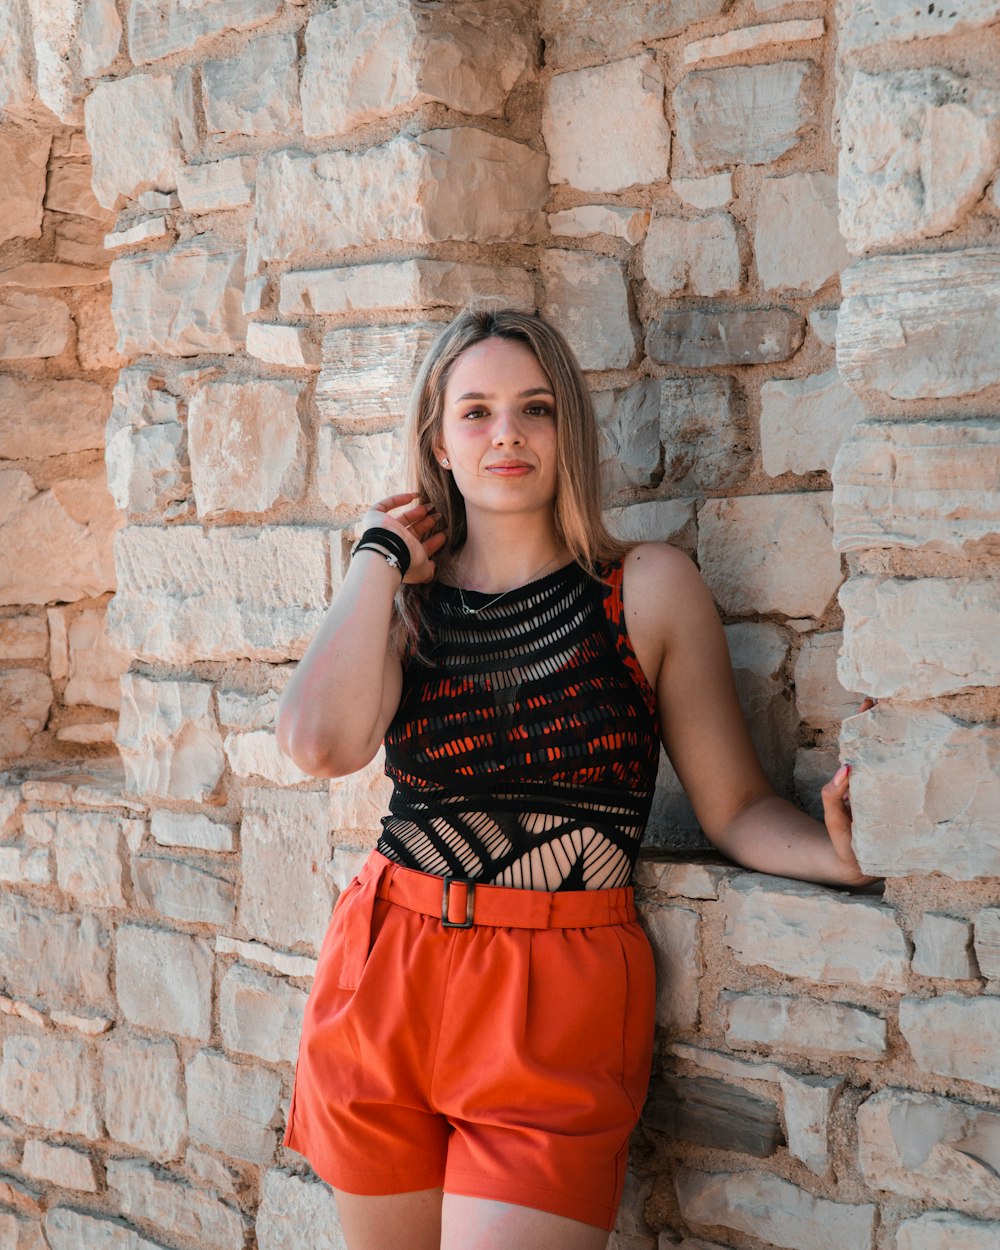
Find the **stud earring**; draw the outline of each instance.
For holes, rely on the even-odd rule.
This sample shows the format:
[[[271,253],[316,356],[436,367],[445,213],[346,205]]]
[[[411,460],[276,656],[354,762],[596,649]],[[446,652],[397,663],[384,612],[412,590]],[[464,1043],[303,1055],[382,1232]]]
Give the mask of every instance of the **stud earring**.
[[[450,466],[450,460],[446,457],[440,461],[442,467],[449,468]]]

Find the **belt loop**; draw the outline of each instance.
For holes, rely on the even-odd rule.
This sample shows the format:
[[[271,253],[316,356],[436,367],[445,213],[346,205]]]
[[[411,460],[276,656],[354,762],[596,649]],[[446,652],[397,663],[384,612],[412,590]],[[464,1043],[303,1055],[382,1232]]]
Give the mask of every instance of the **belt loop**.
[[[351,991],[358,988],[371,945],[371,934],[374,906],[382,880],[391,863],[380,856],[381,864],[368,860],[357,877],[358,887],[346,901],[340,918],[344,927],[344,938],[343,957],[339,980],[340,988]]]
[[[471,928],[474,922],[475,890],[475,881],[468,879],[455,877],[449,873],[442,878],[442,895],[441,922],[444,927],[464,929]],[[455,885],[464,885],[466,889],[466,898],[465,919],[453,922],[450,915],[451,907],[451,887]]]

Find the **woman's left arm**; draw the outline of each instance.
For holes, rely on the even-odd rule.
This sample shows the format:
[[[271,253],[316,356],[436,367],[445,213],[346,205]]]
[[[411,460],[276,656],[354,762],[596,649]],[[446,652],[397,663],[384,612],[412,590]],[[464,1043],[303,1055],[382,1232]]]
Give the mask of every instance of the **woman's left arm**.
[[[627,626],[638,658],[657,694],[663,743],[706,836],[728,857],[753,870],[828,884],[863,886],[877,879],[863,874],[852,851],[848,769],[843,767],[823,789],[825,827],[775,793],[760,766],[739,705],[725,636],[714,603],[695,565],[681,552],[663,544],[642,544],[626,556],[624,596]]]

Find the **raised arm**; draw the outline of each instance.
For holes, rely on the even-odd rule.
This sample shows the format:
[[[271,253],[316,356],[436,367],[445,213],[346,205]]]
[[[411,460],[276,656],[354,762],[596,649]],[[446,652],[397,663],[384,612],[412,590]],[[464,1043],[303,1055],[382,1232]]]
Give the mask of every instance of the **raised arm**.
[[[279,701],[276,730],[278,745],[304,772],[321,777],[341,776],[360,769],[374,757],[399,703],[402,680],[401,660],[390,641],[395,595],[400,585],[400,573],[380,553],[362,549],[353,558],[341,588]],[[361,528],[384,527],[402,536],[412,557],[405,581],[417,583],[431,579],[434,569],[432,557],[445,541],[444,533],[432,533],[437,519],[410,493],[382,499],[365,516]]]

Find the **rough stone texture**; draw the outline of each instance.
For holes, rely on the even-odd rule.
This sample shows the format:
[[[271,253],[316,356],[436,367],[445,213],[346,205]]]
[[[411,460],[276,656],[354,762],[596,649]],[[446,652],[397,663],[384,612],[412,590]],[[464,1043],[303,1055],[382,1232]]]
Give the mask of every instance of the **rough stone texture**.
[[[78,1134],[92,1140],[99,1136],[101,1124],[96,1101],[96,1086],[86,1045],[83,1041],[35,1034],[9,1035],[4,1041],[0,1066],[0,1103],[6,1112],[32,1126],[60,1133]]]
[[[695,505],[693,500],[671,499],[667,500],[654,500],[633,505],[607,509],[604,513],[605,524],[613,535],[626,542],[668,542],[690,553],[695,543]]]
[[[897,245],[943,234],[954,229],[993,179],[1000,156],[1000,92],[937,67],[878,74],[855,73],[843,97],[841,128],[849,140],[842,145],[839,163],[840,227],[852,251]]]
[[[150,188],[169,190],[176,187],[178,167],[184,160],[174,95],[174,84],[171,75],[136,74],[129,77],[97,83],[87,98],[85,109],[86,134],[93,161],[93,191],[99,203],[108,209],[115,209],[137,193]]]
[[[529,147],[467,126],[427,131],[416,137],[401,135],[380,146],[360,152],[329,152],[315,156],[283,150],[262,158],[258,170],[256,194],[257,249],[264,259],[285,259],[328,252],[382,240],[425,243],[454,239],[537,241],[544,231],[543,205],[548,194],[545,156]]]
[[[734,615],[776,612],[790,617],[821,616],[840,582],[840,561],[832,546],[831,512],[828,493],[751,496],[707,501],[699,511],[699,563],[704,576],[722,610]],[[786,558],[789,551],[799,553],[795,562]]]
[[[44,289],[95,286],[107,282],[107,273],[105,269],[74,265],[60,262],[30,261],[0,272],[0,287],[18,287],[30,289]]]
[[[189,356],[207,352],[229,353],[241,349],[245,336],[245,317],[242,310],[244,253],[207,234],[182,243],[168,252],[148,257],[140,255],[119,258],[111,266],[113,293],[112,311],[118,334],[118,350],[126,355],[155,354]]]
[[[250,732],[228,734],[224,742],[224,747],[229,764],[235,775],[242,777],[256,777],[280,786],[288,786],[312,779],[309,774],[304,773],[278,747],[274,733],[269,730],[259,730]]]
[[[853,846],[865,873],[893,876],[941,872],[958,881],[1000,876],[1000,851],[996,839],[996,814],[1000,800],[1000,728],[994,725],[967,725],[937,711],[913,711],[880,703],[873,711],[844,722],[841,744],[845,758],[865,760],[852,779]]]
[[[16,884],[50,884],[52,879],[50,860],[47,850],[7,845],[0,847],[0,881]]]
[[[896,1234],[896,1250],[993,1250],[1000,1241],[1000,1222],[975,1220],[952,1212],[942,1211],[932,1211],[903,1221]]]
[[[666,0],[662,3],[651,4],[646,0],[625,0],[615,9],[614,22],[595,23],[593,12],[570,0],[542,0],[540,7],[540,26],[546,45],[546,58],[559,66],[579,60],[602,60],[621,55],[636,44],[664,38],[679,33],[688,25],[720,14],[725,8],[724,0]]]
[[[261,1205],[257,1214],[255,1228],[259,1250],[298,1250],[302,1228],[309,1228],[311,1250],[347,1250],[333,1196],[329,1187],[317,1181],[278,1170],[270,1170],[264,1175]]]
[[[174,932],[127,924],[118,929],[115,942],[118,998],[126,1018],[133,1023],[152,1030],[203,1040],[211,1034],[212,953],[210,945],[201,939]]]
[[[865,1101],[857,1111],[859,1163],[865,1180],[870,1187],[975,1213],[993,1213],[1000,1205],[1000,1149],[1000,1114],[966,1103],[922,1093],[886,1088]]]
[[[699,368],[726,365],[745,365],[767,363],[789,359],[803,343],[806,323],[799,314],[785,308],[771,307],[762,309],[666,311],[650,322],[646,337],[646,350],[650,357],[659,363]]]
[[[16,290],[5,293],[4,301],[0,306],[0,360],[46,359],[58,356],[64,352],[69,344],[72,331],[72,321],[68,307],[63,300]]]
[[[30,659],[44,659],[47,653],[49,633],[45,620],[27,615],[3,618],[0,622],[0,658],[7,660]]]
[[[239,897],[239,923],[253,936],[288,949],[303,944],[313,952],[318,950],[328,923],[332,902],[329,885],[321,868],[329,857],[327,812],[329,799],[323,793],[287,792],[248,788],[245,792],[241,837],[243,873]]]
[[[996,515],[996,499],[1000,486],[1000,421],[965,419],[891,423],[864,422],[856,425],[840,448],[832,474],[836,545],[845,551],[876,547],[925,547],[931,551],[968,552],[1000,550],[1000,523]]]
[[[787,635],[779,626],[765,622],[744,622],[724,627],[741,708],[759,758],[771,782],[779,792],[787,793],[791,780],[797,719],[795,709],[788,697],[783,671],[789,648]]]
[[[218,935],[215,940],[215,948],[218,954],[232,954],[247,961],[275,971],[284,976],[300,977],[310,979],[315,977],[317,966],[317,960],[303,955],[292,955],[272,949],[264,944],[256,942],[244,942]]]
[[[169,1236],[194,1239],[205,1250],[242,1250],[244,1239],[243,1219],[238,1208],[219,1201],[215,1196],[177,1180],[162,1178],[155,1173],[150,1165],[137,1161],[111,1159],[107,1166],[108,1187],[123,1215],[151,1222]]]
[[[99,907],[121,907],[126,902],[122,887],[123,866],[120,837],[141,836],[142,822],[94,813],[64,811],[55,814],[53,844],[56,860],[57,880],[61,889],[82,904]]]
[[[186,1066],[186,1079],[189,1123],[192,1136],[203,1144],[236,1158],[260,1164],[270,1162],[276,1144],[276,1134],[269,1126],[276,1115],[281,1091],[281,1078],[267,1069],[238,1066],[216,1052],[201,1051]]]
[[[46,183],[46,172],[51,142],[50,133],[7,126],[0,138],[0,165],[5,171],[3,215],[0,225],[0,244],[14,238],[37,238],[41,235],[42,205]]]
[[[252,202],[257,163],[255,159],[245,156],[236,156],[213,162],[179,168],[177,177],[178,197],[183,208],[189,213],[204,213],[240,207]]]
[[[669,172],[671,131],[664,113],[664,87],[662,74],[653,54],[646,52],[634,58],[553,76],[543,110],[542,133],[550,158],[549,177],[554,184],[568,183],[581,191],[616,192],[635,184],[647,184],[665,180]]]
[[[248,657],[277,661],[301,655],[318,626],[327,602],[328,533],[318,528],[267,526],[259,528],[177,526],[168,528],[130,527],[122,531],[117,547],[120,589],[108,608],[108,632],[119,647],[137,656],[184,664],[196,659],[229,659]]]
[[[353,847],[374,845],[376,835],[381,829],[380,819],[388,809],[392,786],[385,774],[385,752],[381,747],[367,767],[346,777],[334,779],[329,784],[329,813],[326,826],[333,830],[337,842]]]
[[[975,31],[996,23],[999,15],[996,0],[965,0],[961,6],[899,6],[895,0],[855,0],[842,8],[841,47],[845,50],[854,50]]]
[[[375,434],[342,434],[331,426],[323,426],[319,433],[317,457],[317,480],[320,497],[335,513],[359,515],[375,500],[403,487],[404,444],[398,431]]]
[[[235,1053],[255,1056],[270,1062],[295,1063],[307,994],[283,980],[235,963],[228,970],[222,980],[219,992],[219,1013],[222,1038],[226,1049]]]
[[[182,1152],[187,1127],[184,1103],[179,1091],[180,1065],[175,1044],[171,1041],[116,1036],[110,1039],[102,1049],[104,1090],[104,1113],[109,1135],[117,1142],[131,1146],[161,1162],[178,1158]]]
[[[202,67],[202,98],[206,127],[210,134],[262,136],[282,135],[298,130],[301,122],[298,82],[298,54],[295,33],[289,32],[253,39],[240,53],[218,60],[207,60]]]
[[[925,976],[953,979],[967,979],[977,977],[980,972],[973,949],[973,924],[969,921],[939,913],[925,912],[914,930],[914,942],[913,971]]]
[[[948,398],[975,394],[1000,380],[1000,360],[991,348],[1000,329],[1000,252],[991,247],[967,247],[947,252],[901,254],[871,258],[857,262],[842,274],[843,301],[838,323],[837,361],[846,382],[858,389],[869,389],[896,400]]]
[[[706,1077],[672,1077],[659,1078],[653,1085],[644,1107],[642,1119],[645,1126],[669,1136],[699,1145],[737,1151],[757,1157],[769,1157],[784,1141],[777,1105],[772,1099],[758,1097],[718,1079]]]
[[[65,1147],[53,1146],[37,1139],[30,1139],[25,1142],[23,1160],[21,1166],[25,1174],[33,1179],[49,1182],[57,1186],[84,1192],[96,1193],[98,1188],[93,1162],[87,1153]]]
[[[850,260],[837,221],[837,184],[835,176],[814,172],[793,174],[785,177],[765,179],[762,184],[758,206],[754,249],[758,272],[764,288],[803,292],[817,291],[837,276]]]
[[[185,813],[162,810],[153,812],[151,820],[151,832],[154,839],[159,845],[180,847],[217,852],[230,852],[234,850],[234,835],[231,827],[218,823],[199,813]]]
[[[107,229],[114,221],[113,215],[96,200],[93,187],[94,171],[88,147],[86,147],[87,160],[75,160],[57,159],[51,162],[44,202],[46,208],[62,214],[71,214],[89,219]],[[106,264],[107,260],[105,256],[81,263]]]
[[[200,387],[189,404],[188,439],[192,484],[198,516],[208,519],[232,510],[245,513],[263,512],[278,504],[299,499],[305,485],[306,437],[298,410],[300,384],[288,381],[247,380],[211,382]]]
[[[531,21],[520,2],[492,5],[485,11],[477,4],[452,4],[431,10],[405,1],[351,0],[311,17],[307,29],[301,92],[305,135],[320,136],[344,133],[359,125],[430,103],[441,103],[465,115],[501,115],[508,93],[534,70]]]
[[[231,923],[235,910],[235,889],[230,881],[187,863],[156,857],[143,856],[132,858],[132,870],[138,902],[170,918],[186,922],[225,926]]]
[[[56,913],[9,892],[0,895],[0,962],[5,990],[22,998],[42,1001],[53,1008],[72,1007],[82,1003],[105,1007],[109,997],[109,943],[107,935],[94,916]]]
[[[698,174],[738,164],[768,164],[797,146],[817,121],[816,102],[817,67],[812,61],[786,61],[775,64],[738,66],[693,72],[681,81],[674,93],[677,137],[689,167]]]
[[[725,1027],[727,1044],[736,1048],[755,1048],[762,1045],[818,1056],[850,1056],[865,1059],[877,1059],[886,1052],[886,1022],[870,1012],[843,1004],[817,1001],[803,996],[794,997],[768,994],[745,994],[725,991],[719,997],[718,1010]]]
[[[67,1207],[58,1207],[49,1211],[45,1218],[45,1233],[48,1245],[53,1250],[79,1250],[84,1246],[102,1250],[163,1250],[162,1246],[154,1243],[139,1235],[135,1229],[116,1220],[102,1219],[82,1214]],[[35,1250],[33,1245],[24,1250]]]
[[[844,654],[839,666],[842,682],[877,697],[896,697],[912,701],[1000,683],[1000,660],[995,643],[1000,622],[1000,584],[991,579],[887,578],[853,576],[841,588],[840,601],[844,611]]]
[[[613,205],[584,205],[548,214],[548,222],[551,233],[556,236],[587,237],[604,234],[623,239],[632,244],[641,242],[648,226],[650,215],[649,210]]]
[[[686,293],[711,297],[740,290],[742,270],[735,227],[732,217],[725,213],[717,213],[705,218],[690,221],[671,217],[654,217],[649,227],[643,249],[643,274],[657,293],[668,296]]]
[[[587,253],[548,248],[542,255],[541,272],[545,289],[545,315],[563,331],[583,370],[622,368],[630,363],[635,353],[635,338],[629,317],[628,290],[620,264],[612,259]]]
[[[81,16],[78,37],[80,73],[85,78],[98,77],[111,67],[120,49],[123,27],[113,0],[86,0]]]
[[[733,379],[725,374],[663,379],[660,384],[660,439],[663,449],[664,480],[674,489],[688,490],[695,493],[726,490],[742,482],[749,468],[750,450],[747,437],[739,423],[736,388]]]
[[[0,757],[15,758],[27,752],[36,735],[43,729],[48,720],[53,701],[53,686],[44,673],[28,669],[12,669],[0,673]]]
[[[324,336],[322,344],[322,368],[316,385],[315,402],[321,417],[326,420],[351,422],[362,426],[400,423],[405,413],[409,391],[418,366],[437,334],[438,327],[430,324],[404,326],[368,326],[331,330]]]
[[[105,459],[109,488],[116,506],[132,514],[154,511],[161,512],[171,504],[187,497],[190,488],[186,449],[186,438],[177,398],[162,388],[162,379],[147,367],[135,366],[121,370],[115,389],[112,410],[106,426]]]
[[[671,190],[690,206],[702,210],[723,207],[733,198],[732,173],[728,171],[701,178],[671,178]]]
[[[622,390],[597,392],[593,397],[601,439],[600,456],[603,492],[606,496],[633,485],[650,486],[660,467],[660,389],[655,379],[643,379]]]
[[[843,1077],[797,1076],[782,1071],[780,1081],[789,1153],[804,1162],[811,1171],[820,1176],[827,1174],[830,1165],[829,1126],[830,1115],[837,1096],[844,1083]]]
[[[635,883],[638,888],[670,896],[675,895],[693,899],[717,899],[721,883],[741,870],[716,863],[703,863],[695,859],[685,860],[671,859],[665,860],[642,857],[637,864]]]
[[[982,975],[994,979],[1000,979],[1000,908],[984,908],[978,912],[975,918],[975,952]]]
[[[282,315],[318,314],[323,315],[367,311],[429,310],[434,308],[457,309],[476,298],[488,294],[521,309],[535,307],[534,289],[529,276],[523,269],[435,260],[416,259],[322,270],[292,272],[281,276],[279,310]]]
[[[840,630],[828,633],[810,634],[804,639],[795,667],[794,675],[796,708],[802,719],[810,723],[835,724],[856,713],[862,699],[862,695],[844,690],[838,679],[837,670],[837,659],[844,638]]]
[[[312,340],[308,329],[296,326],[251,322],[247,328],[246,353],[265,362],[290,367],[309,367],[320,364],[320,352]]]
[[[684,64],[694,64],[704,60],[731,56],[770,47],[775,44],[783,44],[820,39],[824,35],[825,24],[822,18],[804,20],[792,20],[744,27],[694,41],[684,46]]]
[[[932,999],[904,998],[900,1005],[900,1029],[921,1069],[943,1075],[976,1082],[994,1089],[1000,1088],[1000,1060],[995,1043],[1000,1019],[1000,997],[985,995],[976,999],[954,994],[946,994]]]
[[[877,1208],[872,1204],[847,1204],[816,1197],[784,1180],[766,1173],[750,1172],[709,1174],[681,1168],[675,1181],[682,1216],[687,1222],[733,1229],[793,1250],[841,1250],[848,1245],[854,1250],[872,1250]]]
[[[132,673],[123,675],[120,725],[116,742],[125,767],[126,787],[131,793],[203,801],[214,791],[224,768],[222,740],[211,704],[212,687],[198,682],[152,681]]]
[[[657,1024],[673,1031],[694,1029],[698,1020],[699,998],[698,982],[703,970],[698,913],[686,908],[646,904],[642,909],[642,920],[652,946],[656,968],[657,995],[656,1012]]]
[[[873,985],[892,990],[906,989],[909,954],[906,940],[896,921],[894,908],[872,897],[844,895],[815,884],[747,873],[728,883],[723,896],[726,918],[725,943],[744,966],[761,965],[820,984],[845,985]]]
[[[121,674],[128,669],[129,658],[111,645],[107,637],[105,610],[85,609],[73,614],[65,628],[67,655],[66,673],[68,680],[61,699],[67,705],[85,705],[117,710],[120,697],[119,684]]]
[[[278,14],[282,7],[281,0],[131,0],[128,15],[128,48],[131,59],[137,64],[147,63],[194,47],[202,40],[231,28],[248,29],[267,21]]]
[[[72,0],[54,3],[50,0],[26,0],[24,7],[30,19],[34,78],[39,99],[60,121],[68,125],[78,124],[81,119],[77,87],[69,61],[76,39],[79,22],[79,8]]]
[[[788,472],[803,474],[819,470],[831,471],[838,451],[852,427],[865,416],[865,409],[853,391],[846,386],[837,368],[804,378],[768,381],[761,386],[760,440],[764,472],[773,477]]]
[[[824,309],[820,308],[810,312],[808,317],[809,323],[817,338],[824,346],[835,347],[839,309]]]

